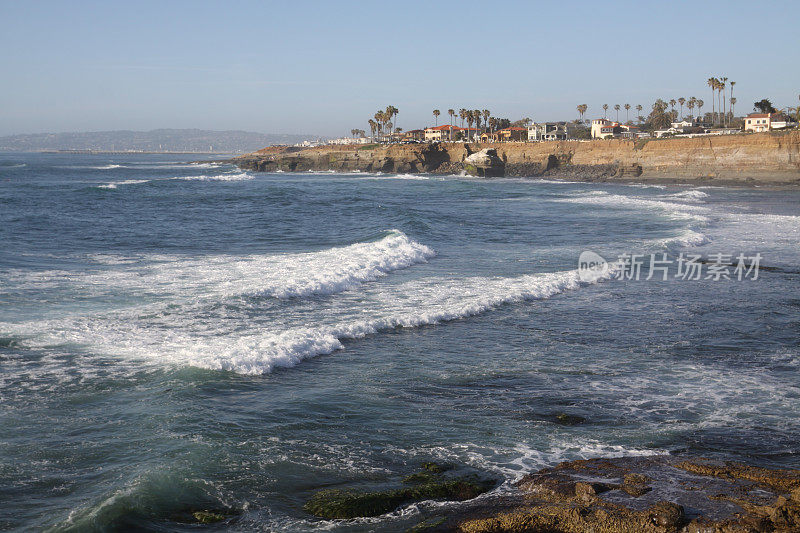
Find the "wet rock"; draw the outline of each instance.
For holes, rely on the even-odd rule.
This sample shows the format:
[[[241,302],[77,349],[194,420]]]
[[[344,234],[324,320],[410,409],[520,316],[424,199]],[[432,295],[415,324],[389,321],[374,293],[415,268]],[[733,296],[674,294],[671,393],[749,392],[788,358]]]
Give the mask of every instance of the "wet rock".
[[[602,532],[606,533],[649,532],[656,533],[681,532],[691,533],[786,532],[800,531],[800,471],[763,468],[745,464],[666,456],[611,458],[566,462],[525,476],[517,485],[523,498],[502,509],[502,502],[495,501],[483,509],[473,509],[461,516],[449,518],[443,530],[476,533],[489,533],[526,531],[556,533]]]
[[[226,520],[228,517],[222,514],[211,511],[197,511],[193,513],[193,517],[201,524],[208,524],[220,522]]]
[[[671,502],[662,501],[655,504],[648,509],[648,516],[653,523],[661,527],[671,530],[677,529],[684,521],[684,510],[682,506]]]
[[[578,415],[563,413],[557,413],[554,418],[555,422],[562,425],[577,425],[586,422],[586,419],[583,417]]]
[[[464,159],[464,168],[467,173],[473,176],[482,177],[501,177],[505,175],[505,164],[499,157],[496,149],[487,148],[470,155]]]
[[[432,462],[424,462],[421,466],[424,470],[432,473],[439,474],[446,472],[444,471],[452,470],[452,465],[443,464]]]
[[[343,519],[376,516],[389,512],[404,504],[431,499],[458,501],[469,500],[491,489],[495,484],[472,479],[455,479],[435,481],[400,489],[370,492],[364,492],[345,490],[324,490],[317,493],[305,504],[304,509],[309,513],[320,518],[333,519]]]
[[[421,470],[402,479],[403,484],[410,485],[402,488],[379,491],[335,490],[322,490],[313,495],[304,506],[305,511],[322,518],[337,519],[376,516],[392,511],[402,505],[418,501],[433,499],[459,501],[469,500],[493,488],[497,483],[495,479],[482,478],[475,474],[461,475],[451,475],[447,473],[454,469],[452,465],[430,462],[426,462],[421,464]]]

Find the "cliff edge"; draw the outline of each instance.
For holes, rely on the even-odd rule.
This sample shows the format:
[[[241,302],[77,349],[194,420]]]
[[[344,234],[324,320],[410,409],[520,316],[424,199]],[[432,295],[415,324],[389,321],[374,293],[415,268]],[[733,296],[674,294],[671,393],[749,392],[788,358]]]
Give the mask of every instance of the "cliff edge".
[[[286,147],[272,147],[230,160],[245,170],[275,172],[315,171],[458,174],[470,170],[467,158],[483,150],[494,150],[504,166],[503,176],[564,178],[584,180],[691,181],[737,184],[800,185],[800,131],[663,139],[573,141],[530,143],[520,142],[487,144],[459,143],[327,146],[302,149]]]

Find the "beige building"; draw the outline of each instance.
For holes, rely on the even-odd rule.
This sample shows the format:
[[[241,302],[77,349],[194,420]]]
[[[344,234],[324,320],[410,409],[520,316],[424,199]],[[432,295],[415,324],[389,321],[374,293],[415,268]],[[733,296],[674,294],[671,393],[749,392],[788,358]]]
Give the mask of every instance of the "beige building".
[[[772,114],[764,113],[750,113],[745,119],[745,123],[744,130],[747,131],[758,132],[769,131],[771,128]]]
[[[451,132],[452,134],[452,139],[456,139],[456,132],[462,129],[458,127],[449,125],[441,125],[443,126],[431,127],[426,128],[424,132],[424,137],[425,141],[447,141],[451,140]]]
[[[791,119],[781,112],[768,114],[764,113],[753,113],[746,116],[744,122],[744,131],[760,132],[778,129],[782,129],[796,125]]]

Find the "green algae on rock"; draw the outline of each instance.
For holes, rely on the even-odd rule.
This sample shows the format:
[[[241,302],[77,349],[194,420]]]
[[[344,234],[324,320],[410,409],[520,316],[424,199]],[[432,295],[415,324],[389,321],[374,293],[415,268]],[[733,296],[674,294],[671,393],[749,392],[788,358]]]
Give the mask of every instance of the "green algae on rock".
[[[391,511],[404,504],[433,499],[460,501],[472,499],[494,487],[495,483],[482,481],[474,478],[461,478],[447,480],[433,481],[405,488],[384,491],[366,492],[332,489],[320,491],[313,495],[303,507],[306,511],[320,518],[337,519],[377,516]]]

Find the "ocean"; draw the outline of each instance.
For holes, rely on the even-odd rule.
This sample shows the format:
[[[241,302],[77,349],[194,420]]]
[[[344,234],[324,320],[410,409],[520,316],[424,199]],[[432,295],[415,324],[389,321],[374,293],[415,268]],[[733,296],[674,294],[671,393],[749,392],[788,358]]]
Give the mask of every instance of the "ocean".
[[[480,179],[458,176],[310,173],[253,174],[219,162],[186,163],[187,155],[102,155],[1,153],[0,172],[0,529],[66,531],[189,531],[199,527],[180,518],[195,509],[222,510],[232,518],[207,529],[242,531],[401,531],[456,503],[429,501],[408,505],[381,517],[340,521],[319,520],[303,511],[303,503],[320,488],[386,488],[427,460],[458,465],[498,480],[493,493],[507,491],[524,473],[575,458],[672,453],[741,460],[766,466],[800,468],[800,192],[795,190],[566,182],[529,179]],[[589,280],[577,261],[588,250],[612,266]],[[699,276],[686,275],[686,259],[691,257]]]

